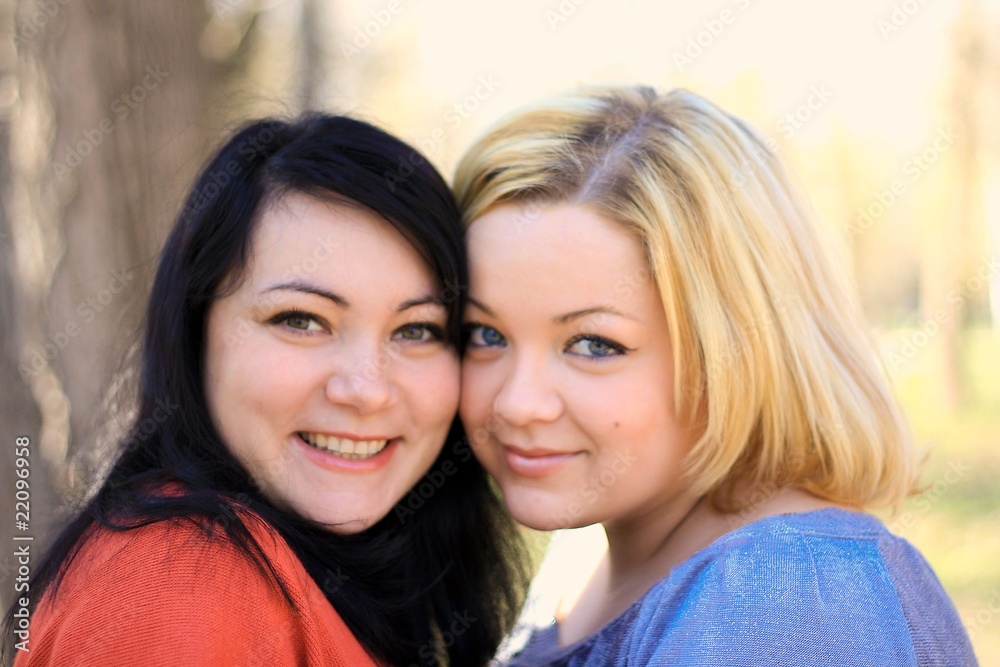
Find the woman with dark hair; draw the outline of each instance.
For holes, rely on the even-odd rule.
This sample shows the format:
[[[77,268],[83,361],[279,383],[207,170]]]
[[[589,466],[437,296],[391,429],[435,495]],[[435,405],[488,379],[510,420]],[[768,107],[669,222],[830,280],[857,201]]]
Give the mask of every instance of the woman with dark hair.
[[[458,212],[447,186],[431,165],[408,145],[361,121],[313,113],[294,121],[264,120],[245,126],[220,149],[198,178],[162,254],[149,303],[141,363],[138,413],[106,480],[56,540],[31,585],[35,605],[26,652],[16,652],[18,665],[258,665],[486,664],[517,614],[525,582],[517,531],[492,491],[454,416],[458,402],[460,325],[467,279]],[[7,650],[14,618],[8,613]]]

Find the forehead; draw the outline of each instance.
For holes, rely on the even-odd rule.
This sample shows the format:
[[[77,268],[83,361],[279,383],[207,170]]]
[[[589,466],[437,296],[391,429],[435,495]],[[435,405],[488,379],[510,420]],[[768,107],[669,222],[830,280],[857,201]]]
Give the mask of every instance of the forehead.
[[[265,209],[254,231],[248,275],[257,279],[287,277],[321,281],[332,278],[349,283],[370,280],[375,275],[393,277],[403,286],[415,281],[428,282],[433,279],[431,270],[410,243],[384,219],[372,212],[359,206],[325,201],[297,193],[290,193],[271,204]]]
[[[505,204],[492,208],[473,222],[468,231],[469,250],[474,269],[499,264],[541,265],[558,266],[562,269],[578,269],[582,273],[598,269],[616,269],[629,274],[646,271],[646,258],[639,240],[622,225],[581,204],[560,203],[544,206],[525,206],[517,204]]]
[[[509,287],[522,290],[525,296],[537,297],[544,288],[560,288],[597,296],[621,298],[635,289],[637,285],[650,283],[646,257],[639,240],[622,225],[605,217],[588,207],[577,204],[562,203],[534,208],[508,204],[495,207],[473,222],[468,231],[468,241],[472,274],[472,290],[490,292]]]

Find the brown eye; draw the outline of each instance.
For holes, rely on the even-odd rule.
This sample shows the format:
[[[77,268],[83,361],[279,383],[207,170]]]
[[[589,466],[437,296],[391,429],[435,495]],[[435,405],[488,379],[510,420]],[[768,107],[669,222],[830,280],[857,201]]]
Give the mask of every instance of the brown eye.
[[[302,330],[308,330],[312,319],[302,315],[293,315],[288,317],[286,323],[292,328]]]
[[[323,330],[324,326],[322,322],[315,316],[309,313],[298,311],[287,311],[277,314],[269,320],[269,323],[275,325],[298,332],[311,332]]]
[[[409,323],[397,329],[395,338],[409,342],[425,342],[438,341],[443,339],[443,332],[440,326],[429,323]]]

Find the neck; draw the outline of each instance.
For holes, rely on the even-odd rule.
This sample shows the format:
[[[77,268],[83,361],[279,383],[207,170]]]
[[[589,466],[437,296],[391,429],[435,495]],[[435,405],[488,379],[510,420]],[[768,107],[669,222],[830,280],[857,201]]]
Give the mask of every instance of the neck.
[[[705,512],[706,504],[701,497],[672,498],[669,503],[653,508],[638,516],[621,519],[603,524],[608,540],[607,562],[611,583],[632,579],[638,573],[657,573],[659,578],[666,575],[670,568],[678,564],[694,553],[701,546],[696,521],[691,521]]]

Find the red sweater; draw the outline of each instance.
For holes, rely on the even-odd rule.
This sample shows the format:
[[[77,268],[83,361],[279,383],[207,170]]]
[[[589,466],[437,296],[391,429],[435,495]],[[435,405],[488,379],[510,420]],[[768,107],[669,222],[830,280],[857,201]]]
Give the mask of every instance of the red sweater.
[[[47,594],[31,617],[29,652],[17,652],[14,667],[71,666],[257,666],[314,665],[328,667],[375,667],[375,661],[367,654],[283,539],[260,521],[248,521],[266,557],[281,576],[299,611],[295,611],[272,582],[222,537],[210,538],[200,529],[186,523],[161,522],[121,533],[98,528],[86,541],[64,577],[54,601]]]

